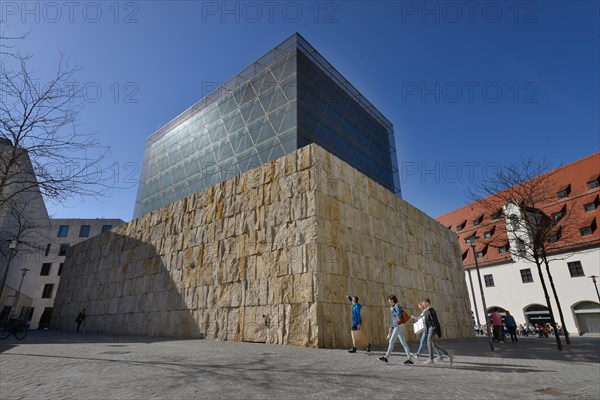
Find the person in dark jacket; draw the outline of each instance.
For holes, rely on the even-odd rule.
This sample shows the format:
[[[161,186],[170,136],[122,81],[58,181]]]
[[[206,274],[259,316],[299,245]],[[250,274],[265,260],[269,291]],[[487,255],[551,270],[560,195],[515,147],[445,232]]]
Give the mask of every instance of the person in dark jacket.
[[[454,355],[449,353],[435,342],[435,336],[442,338],[442,331],[436,312],[430,305],[430,300],[427,298],[423,300],[422,299],[425,309],[423,313],[425,321],[425,326],[428,333],[427,341],[429,352],[429,359],[423,364],[434,366],[434,357],[435,349],[448,356],[451,366],[453,363]]]
[[[77,316],[75,320],[75,321],[77,324],[77,326],[76,331],[79,332],[81,324],[85,321],[86,315],[86,309],[83,309]]]
[[[516,322],[514,318],[510,313],[509,311],[506,311],[505,319],[505,323],[506,327],[508,330],[511,338],[511,342],[518,342],[518,340],[516,332],[517,326]]]
[[[362,323],[361,313],[362,305],[358,303],[358,296],[352,296],[348,295],[348,299],[352,304],[352,309],[351,313],[352,317],[352,324],[351,331],[357,331],[361,329]],[[349,352],[352,353],[356,353],[357,347],[355,342],[354,333],[352,336],[353,345]],[[366,352],[370,353],[371,344],[370,343],[367,345]]]

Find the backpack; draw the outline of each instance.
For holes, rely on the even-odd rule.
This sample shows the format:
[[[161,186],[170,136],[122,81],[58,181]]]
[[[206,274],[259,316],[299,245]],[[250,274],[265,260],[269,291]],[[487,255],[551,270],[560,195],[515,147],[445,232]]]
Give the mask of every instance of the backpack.
[[[401,313],[400,317],[398,317],[397,316],[396,321],[399,325],[402,324],[406,323],[410,318],[410,317],[403,307]]]

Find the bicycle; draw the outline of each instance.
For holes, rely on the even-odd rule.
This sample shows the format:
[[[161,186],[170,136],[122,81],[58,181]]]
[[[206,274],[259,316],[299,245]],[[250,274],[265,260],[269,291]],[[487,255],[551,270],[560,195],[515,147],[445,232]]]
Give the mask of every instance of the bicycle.
[[[12,335],[14,335],[17,340],[23,340],[26,336],[28,332],[28,323],[24,320],[12,317],[7,320],[0,322],[0,339],[5,339]]]

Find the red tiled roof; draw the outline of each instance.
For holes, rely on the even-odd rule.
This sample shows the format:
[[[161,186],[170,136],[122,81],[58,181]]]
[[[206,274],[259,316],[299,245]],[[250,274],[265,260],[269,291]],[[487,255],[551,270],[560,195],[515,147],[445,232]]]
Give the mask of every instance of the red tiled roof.
[[[600,152],[598,152],[549,172],[541,176],[549,187],[547,193],[557,193],[570,186],[570,191],[567,197],[561,198],[555,197],[547,199],[537,205],[548,217],[560,211],[566,206],[566,213],[568,217],[568,224],[562,225],[560,238],[555,243],[547,244],[546,248],[549,254],[568,250],[572,251],[584,247],[600,245],[600,229],[596,228],[591,235],[581,236],[580,229],[589,226],[595,218],[596,225],[600,219],[600,208],[585,212],[584,204],[594,203],[600,192],[600,186],[589,189],[587,183],[599,179],[600,175]],[[490,203],[486,206],[478,202],[473,203],[436,218],[437,221],[456,232],[456,226],[466,221],[465,227],[457,234],[462,254],[468,251],[467,256],[464,260],[464,267],[474,266],[473,253],[469,244],[465,243],[465,239],[478,232],[476,251],[480,251],[488,245],[487,253],[478,259],[479,266],[510,261],[512,258],[510,252],[499,253],[498,247],[509,243],[505,227],[506,221],[504,215],[498,220],[492,220],[489,209],[501,210],[504,204],[501,199],[491,196],[484,200]],[[484,238],[483,234],[496,226],[498,226],[491,238]],[[483,213],[483,219],[479,225],[473,226],[473,221],[479,218]]]

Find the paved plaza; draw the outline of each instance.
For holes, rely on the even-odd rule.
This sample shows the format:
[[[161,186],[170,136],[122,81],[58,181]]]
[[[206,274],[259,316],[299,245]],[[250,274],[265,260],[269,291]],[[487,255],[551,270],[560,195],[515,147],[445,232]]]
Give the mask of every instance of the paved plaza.
[[[497,351],[491,354],[486,338],[456,341],[442,341],[443,346],[457,355],[453,366],[441,361],[434,367],[423,366],[421,361],[413,366],[401,366],[404,357],[398,353],[398,344],[388,364],[376,360],[384,351],[384,346],[376,346],[370,357],[362,351],[351,355],[344,349],[318,349],[260,344],[94,334],[53,331],[31,331],[23,342],[11,338],[0,342],[0,399],[218,399],[290,399],[305,398],[322,399],[345,398],[368,399],[547,399],[557,398],[600,399],[600,337],[573,337],[571,345],[561,352],[556,351],[555,339],[522,338],[517,345],[510,343],[497,345]],[[418,344],[410,342],[411,350],[415,351]]]

